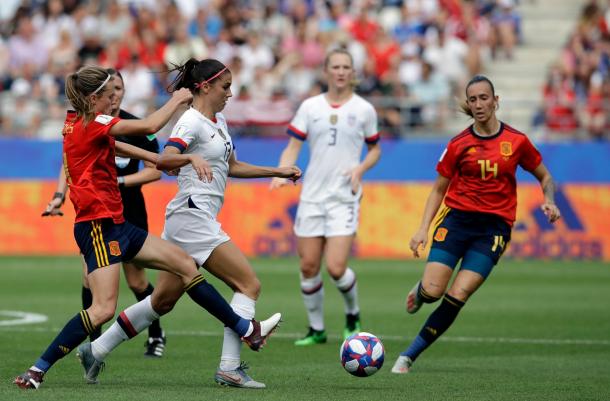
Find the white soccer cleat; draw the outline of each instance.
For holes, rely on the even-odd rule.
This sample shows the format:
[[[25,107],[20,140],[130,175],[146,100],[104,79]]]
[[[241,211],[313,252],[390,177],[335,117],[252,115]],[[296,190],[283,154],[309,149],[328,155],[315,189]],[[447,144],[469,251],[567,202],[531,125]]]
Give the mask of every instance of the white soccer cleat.
[[[279,325],[281,321],[281,313],[276,313],[266,320],[258,322],[254,319],[251,320],[253,327],[252,333],[248,336],[242,337],[242,341],[248,345],[253,351],[258,351],[265,345],[268,338]]]
[[[408,294],[406,301],[406,309],[407,313],[412,314],[416,313],[421,307],[423,303],[419,294],[419,288],[421,284],[421,281],[418,281]]]
[[[408,356],[404,356],[400,355],[396,361],[394,365],[391,370],[392,373],[399,374],[408,374],[412,366],[413,362]]]
[[[278,327],[282,317],[281,313],[276,313],[269,318],[265,320],[260,322],[261,330],[261,335],[265,337],[267,337],[271,335],[274,330]]]

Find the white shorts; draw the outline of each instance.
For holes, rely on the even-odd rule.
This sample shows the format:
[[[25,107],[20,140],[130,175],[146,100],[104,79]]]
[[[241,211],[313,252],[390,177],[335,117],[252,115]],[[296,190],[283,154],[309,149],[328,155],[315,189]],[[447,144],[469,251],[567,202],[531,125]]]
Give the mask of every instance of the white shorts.
[[[359,200],[347,202],[334,200],[330,200],[322,203],[300,202],[298,208],[295,221],[294,230],[295,234],[299,237],[320,237],[347,236],[355,234],[358,228],[359,214]]]
[[[200,267],[207,260],[214,249],[220,245],[230,240],[230,237],[221,229],[221,224],[204,211],[194,208],[181,208],[170,215],[166,219],[162,238],[167,240],[179,246],[189,254],[196,262]]]

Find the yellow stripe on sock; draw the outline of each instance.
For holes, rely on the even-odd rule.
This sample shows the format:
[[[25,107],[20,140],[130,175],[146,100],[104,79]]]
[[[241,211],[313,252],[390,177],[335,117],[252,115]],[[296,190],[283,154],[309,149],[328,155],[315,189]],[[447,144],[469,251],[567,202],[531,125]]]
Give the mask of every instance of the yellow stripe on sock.
[[[203,276],[203,275],[200,274],[194,278],[184,289],[185,292],[190,290],[192,288],[205,280]]]
[[[80,316],[86,331],[87,331],[87,334],[91,334],[93,331],[94,330],[87,312],[84,310],[83,309],[80,313]]]
[[[444,299],[451,304],[459,308],[460,308],[464,305],[460,305],[458,304],[453,300],[451,299],[446,296],[445,295]]]

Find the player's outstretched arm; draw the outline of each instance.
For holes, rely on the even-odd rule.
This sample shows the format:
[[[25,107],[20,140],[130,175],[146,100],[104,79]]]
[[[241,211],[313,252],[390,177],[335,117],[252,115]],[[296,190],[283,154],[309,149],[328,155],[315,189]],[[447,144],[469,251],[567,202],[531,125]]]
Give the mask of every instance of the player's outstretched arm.
[[[156,164],[159,156],[155,153],[143,149],[120,141],[115,141],[115,151],[116,155],[124,157],[128,157],[134,159],[146,161],[151,163]],[[137,121],[135,120],[128,120],[131,121]]]
[[[423,217],[419,228],[410,241],[409,246],[416,258],[420,256],[419,252],[420,244],[424,249],[427,244],[430,225],[440,206],[450,183],[450,179],[439,174],[429,195],[426,202]]]
[[[242,162],[237,160],[234,153],[230,156],[229,163],[229,176],[237,178],[258,178],[277,177],[285,180],[287,179],[296,182],[301,176],[301,170],[296,166],[269,167],[253,165],[248,163]]]
[[[59,173],[58,180],[56,190],[51,201],[47,205],[45,209],[42,214],[42,216],[63,216],[63,212],[61,208],[64,203],[67,190],[67,183],[65,171],[63,162]]]
[[[281,167],[293,166],[295,163],[302,147],[303,142],[293,137],[291,137],[286,147],[282,153],[280,159],[278,166]],[[286,178],[276,176],[272,180],[270,184],[270,189],[275,189],[285,185],[289,182]]]
[[[191,164],[200,179],[206,182],[210,182],[213,178],[212,169],[208,162],[200,156],[196,154],[183,154],[175,147],[167,146],[163,151],[159,157],[155,167],[159,170],[171,172],[175,171],[189,164]]]
[[[556,189],[556,185],[550,173],[543,163],[540,164],[532,173],[539,182],[544,195],[544,202],[541,206],[542,210],[547,217],[549,222],[553,223],[561,217],[560,211],[555,203],[554,196]]]
[[[109,134],[113,136],[130,135],[149,135],[158,132],[162,127],[166,125],[172,116],[178,109],[181,105],[190,103],[193,97],[190,91],[185,88],[181,88],[173,93],[171,98],[159,109],[144,119],[138,120],[133,119],[127,120],[121,120],[111,127]]]

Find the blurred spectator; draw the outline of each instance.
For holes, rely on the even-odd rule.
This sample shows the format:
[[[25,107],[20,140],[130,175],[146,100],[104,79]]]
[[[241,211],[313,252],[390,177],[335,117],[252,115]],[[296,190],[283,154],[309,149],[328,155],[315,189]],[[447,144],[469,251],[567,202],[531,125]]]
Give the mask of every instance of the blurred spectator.
[[[32,85],[25,78],[18,78],[12,84],[10,90],[10,96],[5,98],[4,104],[2,108],[2,124],[4,133],[15,136],[28,137],[35,137],[41,121],[41,108],[39,102],[32,98]]]
[[[171,69],[173,65],[181,65],[191,58],[202,59],[206,58],[209,54],[207,46],[201,37],[190,37],[188,34],[188,27],[186,23],[182,23],[176,28],[174,40],[165,47],[164,61],[167,67]]]
[[[102,43],[106,43],[123,38],[132,27],[132,18],[128,15],[126,7],[119,4],[117,0],[111,0],[105,13],[100,18],[100,25],[104,28],[99,32]]]
[[[603,139],[605,136],[605,130],[608,123],[606,107],[608,106],[603,103],[608,99],[608,81],[604,82],[603,78],[600,73],[596,73],[591,76],[591,81],[588,95],[585,106],[583,109],[581,120],[583,126],[591,137],[595,139]]]
[[[515,0],[498,0],[498,6],[493,13],[492,18],[492,27],[493,25],[491,45],[492,57],[496,57],[498,49],[502,49],[507,59],[513,59],[514,47],[517,42],[518,29],[520,18],[518,14],[515,10]]]
[[[573,83],[565,77],[559,66],[553,66],[549,72],[547,82],[544,88],[544,95],[545,105],[544,116],[547,127],[553,132],[570,134],[578,126],[576,110],[576,95],[573,88]]]
[[[137,116],[144,116],[149,114],[148,111],[149,107],[153,106],[153,95],[154,79],[153,74],[146,66],[142,64],[138,55],[133,55],[125,67],[120,71],[123,78],[125,89],[125,93],[122,104],[124,109]]]
[[[10,37],[8,44],[9,48],[9,53],[10,65],[12,76],[17,77],[21,76],[20,70],[27,65],[31,66],[36,74],[41,73],[46,68],[48,59],[48,50],[44,41],[37,32],[29,16],[21,16],[17,23],[16,34]]]
[[[448,103],[450,96],[450,86],[445,76],[434,71],[433,66],[425,62],[422,67],[422,78],[410,84],[409,89],[410,97],[417,106],[413,110],[414,118],[422,125],[430,125],[442,128],[446,119],[448,108]]]

